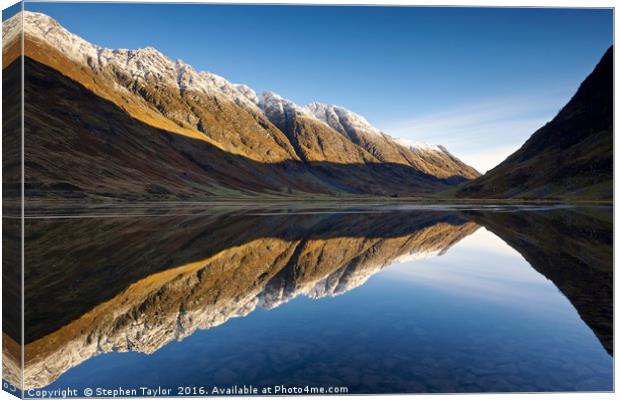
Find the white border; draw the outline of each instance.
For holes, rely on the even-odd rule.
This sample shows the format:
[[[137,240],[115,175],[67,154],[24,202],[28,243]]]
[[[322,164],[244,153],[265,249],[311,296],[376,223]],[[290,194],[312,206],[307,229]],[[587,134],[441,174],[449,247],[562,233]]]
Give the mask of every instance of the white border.
[[[502,1],[484,0],[471,1],[461,0],[443,0],[439,1],[427,0],[423,1],[397,0],[370,1],[366,0],[339,0],[335,1],[325,0],[304,1],[294,0],[243,0],[221,1],[207,0],[203,1],[187,0],[183,1],[165,0],[136,0],[135,3],[221,3],[252,4],[295,4],[336,5],[419,6],[466,6],[489,7],[552,7],[575,8],[615,8],[615,1],[605,0],[578,1],[572,0],[523,0],[519,1],[509,0]],[[515,400],[519,399],[572,400],[610,399],[616,397],[614,393],[569,393],[535,394],[513,393],[509,394],[503,394],[415,395],[338,396],[329,396],[330,399],[345,399],[364,398],[383,399],[408,398],[424,400],[454,397],[466,399],[493,399],[502,400],[506,399]],[[17,2],[9,0],[0,0],[0,5],[3,10]],[[16,398],[1,390],[0,400],[7,400]],[[316,396],[305,396],[301,397],[281,396],[281,398],[318,399],[322,397]],[[614,122],[618,116],[618,106],[614,101]],[[618,176],[619,166],[614,162],[614,177]],[[618,332],[618,320],[614,317],[614,332]],[[618,383],[618,369],[614,368],[614,380]],[[614,77],[617,64],[617,56],[614,52]],[[620,219],[615,213],[614,207],[614,227]],[[614,79],[614,96],[618,88],[618,82]],[[618,186],[614,184],[614,199],[618,194]],[[614,28],[614,43],[618,42],[617,37],[618,33]],[[249,397],[226,397],[226,399],[246,399]],[[614,234],[614,255],[618,243]],[[617,153],[617,144],[614,139],[614,154]],[[23,253],[22,255],[22,291],[23,287]],[[23,132],[23,100],[22,102],[22,134]],[[63,2],[86,2],[84,1],[66,0]],[[174,399],[186,400],[187,398],[179,397]],[[22,336],[23,334],[23,314],[22,316]],[[23,173],[23,156],[22,158],[22,175]],[[106,1],[112,3],[121,1]],[[614,288],[616,278],[614,273]],[[614,311],[617,305],[614,301]],[[23,178],[22,180],[22,194],[23,192]],[[22,252],[23,250],[23,236],[22,238]],[[22,233],[23,229],[23,217],[22,219]],[[258,397],[264,399],[270,397]]]

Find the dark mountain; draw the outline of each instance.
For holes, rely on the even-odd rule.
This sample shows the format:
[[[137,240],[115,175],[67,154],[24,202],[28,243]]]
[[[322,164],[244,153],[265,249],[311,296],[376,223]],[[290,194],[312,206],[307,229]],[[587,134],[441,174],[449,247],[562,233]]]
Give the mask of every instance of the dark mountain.
[[[456,190],[456,196],[462,198],[551,198],[574,199],[609,200],[613,199],[613,47],[610,47],[592,73],[587,77],[573,97],[553,120],[534,133],[521,148],[483,176],[465,184]]]

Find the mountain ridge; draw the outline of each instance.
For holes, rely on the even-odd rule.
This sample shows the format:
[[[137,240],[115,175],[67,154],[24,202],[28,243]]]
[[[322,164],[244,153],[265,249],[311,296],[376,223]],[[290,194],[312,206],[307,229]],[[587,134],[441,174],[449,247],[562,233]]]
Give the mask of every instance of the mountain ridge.
[[[25,56],[45,65],[76,81],[98,96],[115,104],[132,117],[156,128],[206,142],[228,153],[259,162],[275,164],[291,161],[326,162],[333,164],[354,164],[367,165],[369,169],[389,169],[394,167],[418,176],[405,179],[420,182],[420,195],[479,176],[473,168],[459,168],[448,161],[430,157],[423,157],[390,139],[383,139],[401,156],[400,160],[376,157],[372,147],[352,141],[349,137],[315,116],[307,107],[299,107],[292,120],[278,126],[278,119],[261,109],[260,98],[252,88],[243,84],[234,84],[217,75],[198,71],[179,60],[174,62],[152,47],[135,50],[112,50],[93,45],[66,30],[51,18],[43,14],[23,12],[24,46]],[[3,23],[4,51],[7,56],[17,44],[15,31],[19,30],[19,14]],[[341,191],[363,193],[365,189],[353,189],[340,185],[327,184],[328,189],[322,191],[331,193]],[[384,194],[397,193],[396,187],[378,191]],[[310,173],[319,176],[318,181],[325,175],[320,171],[316,173],[310,168]],[[411,194],[417,191],[409,189],[404,192]],[[376,190],[367,194],[378,194]],[[279,189],[292,189],[288,186]]]

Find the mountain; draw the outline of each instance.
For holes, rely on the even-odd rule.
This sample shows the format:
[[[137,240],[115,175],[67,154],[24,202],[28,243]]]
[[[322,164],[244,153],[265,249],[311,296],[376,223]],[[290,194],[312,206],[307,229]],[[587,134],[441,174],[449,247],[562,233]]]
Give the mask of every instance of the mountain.
[[[28,199],[107,199],[156,200],[201,199],[217,197],[339,195],[419,196],[435,193],[478,176],[477,172],[461,163],[449,163],[433,154],[414,152],[374,128],[363,118],[341,108],[337,126],[321,116],[316,104],[301,107],[270,92],[259,95],[247,85],[234,84],[215,74],[198,71],[181,60],[173,61],[151,47],[134,50],[104,48],[94,45],[71,33],[43,13],[22,12],[3,23],[3,86],[17,90],[21,81],[19,32],[24,31],[24,124],[28,139],[25,143],[25,191]],[[7,194],[16,196],[19,192],[19,182],[7,187]]]
[[[456,197],[477,198],[559,198],[601,200],[613,200],[613,45],[606,52],[594,70],[582,83],[574,96],[561,110],[554,119],[534,133],[519,150],[512,154],[504,161],[481,177],[465,184],[456,191]]]

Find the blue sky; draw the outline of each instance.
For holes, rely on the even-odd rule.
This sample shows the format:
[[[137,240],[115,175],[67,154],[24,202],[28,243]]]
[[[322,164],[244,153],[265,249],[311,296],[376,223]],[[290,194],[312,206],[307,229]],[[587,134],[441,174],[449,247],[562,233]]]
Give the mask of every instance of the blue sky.
[[[73,4],[28,2],[25,9],[47,13],[69,30],[96,44],[113,48],[155,47],[173,59],[181,59],[199,69],[216,73],[235,83],[246,83],[258,91],[271,90],[300,104],[316,101],[344,106],[363,115],[377,127],[396,137],[446,145],[452,152],[483,172],[496,164],[517,148],[539,127],[551,118],[567,101],[613,41],[613,13],[605,9],[556,9],[375,7],[124,4]]]

